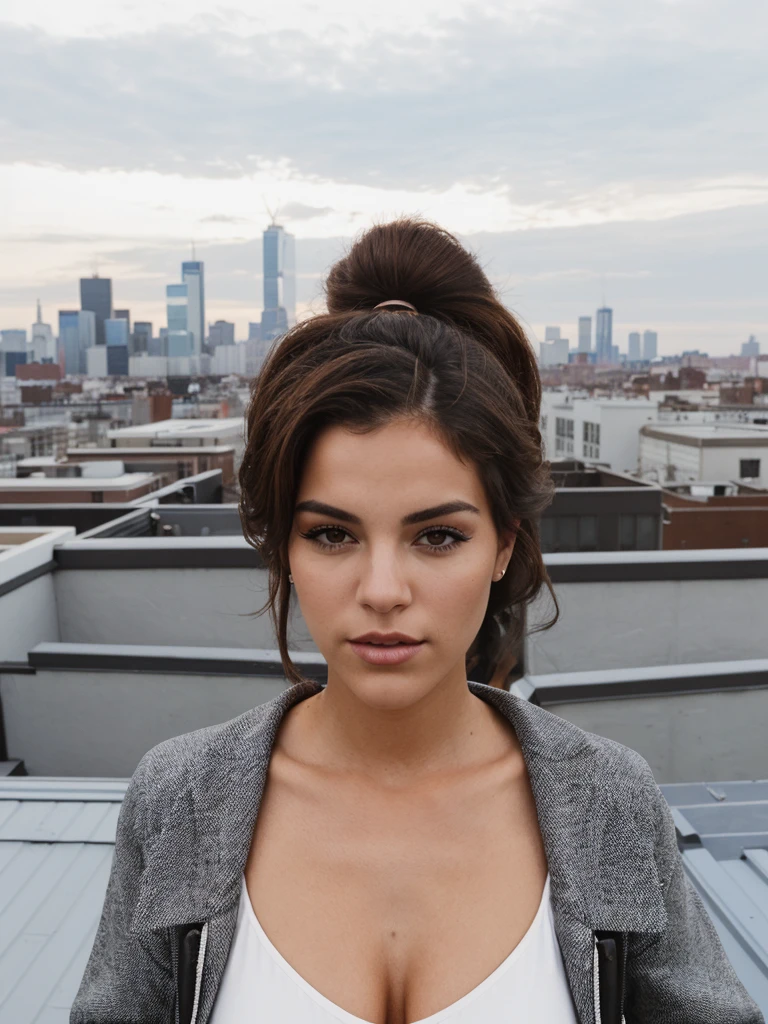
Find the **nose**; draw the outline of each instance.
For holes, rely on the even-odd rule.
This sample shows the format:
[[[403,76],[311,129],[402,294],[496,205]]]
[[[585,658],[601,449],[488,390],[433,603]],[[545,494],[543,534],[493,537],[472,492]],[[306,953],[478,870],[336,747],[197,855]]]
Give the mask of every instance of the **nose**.
[[[359,603],[380,614],[384,614],[396,608],[408,606],[412,601],[411,589],[401,553],[391,547],[378,546],[369,550],[360,562],[360,574],[358,582],[357,597]]]

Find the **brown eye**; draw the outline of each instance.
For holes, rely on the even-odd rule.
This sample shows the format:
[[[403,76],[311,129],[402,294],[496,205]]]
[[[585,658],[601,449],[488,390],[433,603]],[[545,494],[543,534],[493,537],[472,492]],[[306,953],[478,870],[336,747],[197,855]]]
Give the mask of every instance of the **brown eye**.
[[[346,533],[343,529],[337,528],[328,528],[322,532],[324,532],[329,543],[334,544],[338,544],[343,543]]]
[[[430,546],[441,546],[443,541],[449,536],[443,531],[432,531],[423,535],[428,542]]]

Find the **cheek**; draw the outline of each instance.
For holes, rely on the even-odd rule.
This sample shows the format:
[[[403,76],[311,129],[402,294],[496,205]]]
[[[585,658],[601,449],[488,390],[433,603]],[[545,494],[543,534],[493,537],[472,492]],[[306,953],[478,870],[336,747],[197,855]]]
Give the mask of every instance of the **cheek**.
[[[480,627],[486,611],[490,589],[489,576],[476,565],[460,573],[453,574],[437,586],[425,588],[422,595],[422,601],[429,610],[429,616],[435,624],[436,634],[449,644],[471,642]]]

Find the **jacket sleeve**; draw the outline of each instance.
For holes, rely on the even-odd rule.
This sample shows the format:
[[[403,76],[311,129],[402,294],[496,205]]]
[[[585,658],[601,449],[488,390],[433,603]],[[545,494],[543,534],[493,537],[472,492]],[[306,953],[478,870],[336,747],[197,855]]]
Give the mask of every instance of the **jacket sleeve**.
[[[148,758],[145,754],[130,781],[119,813],[114,854],[103,907],[91,953],[70,1013],[69,1024],[165,1024],[172,1021],[175,995],[168,933],[132,934],[129,929],[144,863],[146,805],[144,785]]]
[[[652,806],[656,824],[656,856],[667,915],[667,925],[663,932],[650,938],[630,935],[627,958],[625,1014],[627,1024],[736,1024],[765,1024],[764,1017],[739,980],[725,953],[713,924],[701,899],[684,871],[682,858],[677,846],[674,822],[668,805],[654,781],[652,788]]]

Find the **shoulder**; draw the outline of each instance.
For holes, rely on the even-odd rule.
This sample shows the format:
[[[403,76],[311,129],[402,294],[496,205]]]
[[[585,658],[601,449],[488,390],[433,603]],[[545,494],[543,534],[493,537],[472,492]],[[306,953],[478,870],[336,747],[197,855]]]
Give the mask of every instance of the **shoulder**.
[[[192,789],[200,793],[213,793],[231,779],[234,769],[250,759],[262,762],[265,771],[274,738],[285,713],[293,705],[319,688],[316,684],[307,683],[291,686],[268,701],[251,709],[232,719],[175,736],[158,743],[143,755],[130,781],[126,797],[141,805],[146,818],[145,827],[151,832],[162,825],[170,810],[182,794]]]

